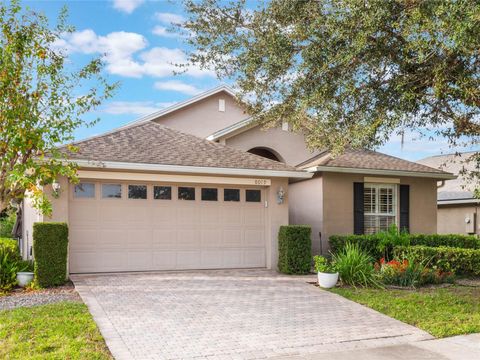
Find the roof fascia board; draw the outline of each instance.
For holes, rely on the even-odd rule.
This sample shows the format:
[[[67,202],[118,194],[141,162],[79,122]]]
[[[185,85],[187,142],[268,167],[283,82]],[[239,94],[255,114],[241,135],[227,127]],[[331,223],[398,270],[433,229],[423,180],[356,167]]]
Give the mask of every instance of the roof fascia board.
[[[277,177],[300,178],[307,179],[312,177],[313,173],[298,171],[267,170],[253,169],[229,168],[205,167],[155,164],[119,162],[101,161],[80,160],[68,160],[69,162],[77,164],[80,168],[94,168],[101,169],[124,170],[143,171],[166,172],[184,173],[191,174],[204,174],[227,175],[248,176],[271,177]]]
[[[254,121],[252,117],[249,117],[228,127],[220,130],[208,136],[206,139],[212,141],[216,141],[229,135],[233,136],[234,132],[236,134],[247,130],[254,126],[259,125]],[[241,130],[243,131],[238,131]]]
[[[419,172],[408,171],[390,170],[376,169],[354,168],[341,167],[325,166],[317,166],[315,167],[307,168],[306,171],[311,172],[337,172],[344,173],[385,175],[397,176],[412,177],[417,177],[439,179],[449,180],[458,178],[455,175],[447,173],[441,173]]]

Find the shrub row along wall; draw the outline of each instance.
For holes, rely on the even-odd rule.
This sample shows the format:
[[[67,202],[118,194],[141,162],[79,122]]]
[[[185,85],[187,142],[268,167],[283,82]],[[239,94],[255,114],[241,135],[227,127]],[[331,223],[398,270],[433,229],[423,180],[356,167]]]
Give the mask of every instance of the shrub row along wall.
[[[399,246],[394,248],[394,255],[400,257],[407,257],[412,260],[421,262],[427,266],[436,268],[442,271],[453,272],[456,274],[473,275],[480,275],[480,249],[476,249],[458,248],[442,246],[438,247],[418,246],[411,246],[407,247],[403,246]]]
[[[393,254],[394,247],[399,245],[394,238],[389,238],[384,234],[376,234],[372,235],[332,235],[329,240],[331,251],[335,253],[343,249],[346,243],[358,244],[360,248],[376,259],[386,256],[390,258]],[[439,247],[443,246],[470,249],[480,249],[480,239],[474,236],[470,236],[453,234],[403,234],[398,236],[404,242],[406,241],[408,244],[403,243],[403,245],[413,245],[411,246],[422,245],[432,247]],[[385,245],[385,250],[381,251],[381,245]]]
[[[280,227],[278,238],[279,240],[279,254],[278,267],[280,272],[287,274],[306,274],[310,272],[312,259],[311,246],[311,227],[306,225],[288,225]]]
[[[67,262],[68,240],[68,228],[66,223],[35,223],[33,227],[33,245],[35,261],[35,281],[42,287],[54,286],[64,284],[67,278]]]

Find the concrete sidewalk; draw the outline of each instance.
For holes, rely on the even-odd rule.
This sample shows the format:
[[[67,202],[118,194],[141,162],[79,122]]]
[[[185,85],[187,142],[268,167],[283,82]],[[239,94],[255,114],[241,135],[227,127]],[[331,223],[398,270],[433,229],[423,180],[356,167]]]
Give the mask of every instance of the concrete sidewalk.
[[[472,334],[441,339],[421,341],[408,344],[404,344],[391,346],[336,352],[325,352],[301,356],[289,357],[278,357],[274,360],[376,360],[385,360],[383,359],[395,360],[480,360],[480,334]]]

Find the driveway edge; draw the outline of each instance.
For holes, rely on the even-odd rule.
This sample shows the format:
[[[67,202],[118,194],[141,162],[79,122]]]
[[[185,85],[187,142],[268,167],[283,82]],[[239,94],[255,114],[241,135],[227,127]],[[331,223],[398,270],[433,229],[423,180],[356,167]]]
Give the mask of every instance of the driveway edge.
[[[86,286],[81,276],[71,274],[70,279],[74,284],[76,290],[87,307],[99,329],[113,357],[117,360],[129,360],[134,358],[132,354],[103,309],[94,296],[90,291],[88,286]]]

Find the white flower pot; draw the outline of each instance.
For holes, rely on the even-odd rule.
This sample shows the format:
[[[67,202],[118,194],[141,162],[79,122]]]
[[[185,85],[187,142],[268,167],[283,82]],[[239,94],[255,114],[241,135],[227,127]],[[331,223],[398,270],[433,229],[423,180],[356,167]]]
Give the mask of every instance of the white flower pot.
[[[329,289],[334,287],[338,281],[339,275],[339,273],[326,273],[318,272],[318,283],[320,287]]]
[[[18,284],[20,287],[24,287],[31,283],[32,282],[34,277],[34,273],[32,272],[18,272],[17,275],[17,280]]]

